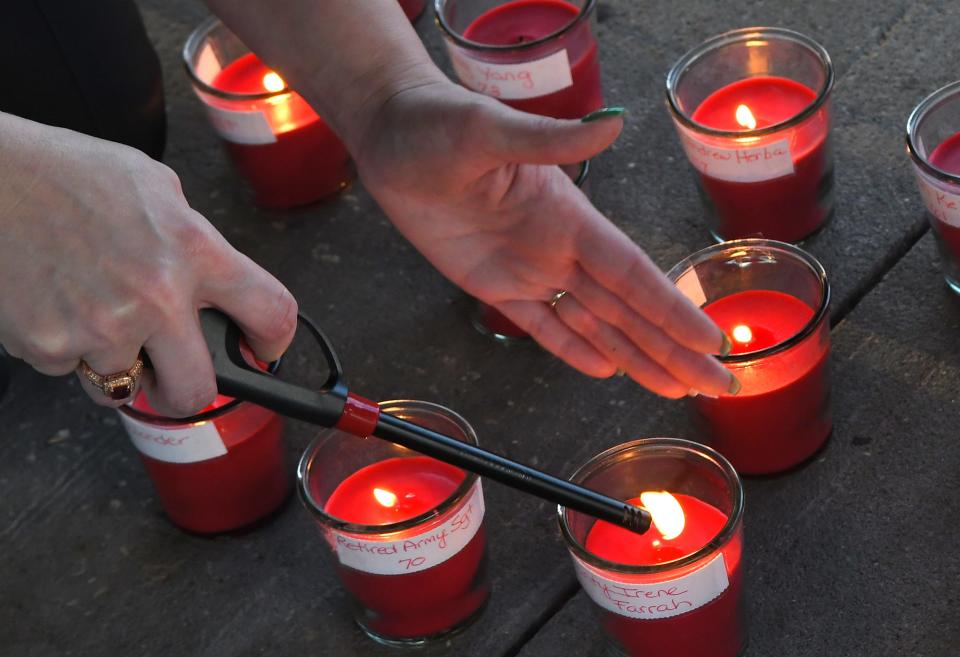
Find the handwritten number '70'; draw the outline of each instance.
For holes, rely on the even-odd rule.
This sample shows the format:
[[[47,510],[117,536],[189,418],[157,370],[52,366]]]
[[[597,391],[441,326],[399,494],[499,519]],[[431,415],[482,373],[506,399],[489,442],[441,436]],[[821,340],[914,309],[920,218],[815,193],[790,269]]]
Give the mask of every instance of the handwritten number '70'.
[[[413,567],[418,567],[426,562],[426,557],[421,556],[419,557],[403,559],[398,560],[398,563],[405,564],[405,570],[408,570]]]

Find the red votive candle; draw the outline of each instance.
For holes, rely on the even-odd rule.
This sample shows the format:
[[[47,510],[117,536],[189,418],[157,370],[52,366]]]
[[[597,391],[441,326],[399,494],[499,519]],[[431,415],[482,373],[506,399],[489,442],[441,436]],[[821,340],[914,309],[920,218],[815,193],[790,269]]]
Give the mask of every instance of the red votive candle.
[[[955,82],[938,90],[926,98],[914,110],[907,122],[907,143],[922,198],[928,211],[928,218],[936,238],[942,261],[945,280],[955,293],[960,294],[960,82]]]
[[[255,203],[266,208],[285,209],[310,203],[339,192],[353,179],[354,173],[348,152],[341,141],[299,94],[287,87],[285,81],[256,57],[218,19],[212,18],[199,26],[188,40],[184,50],[184,57],[195,91],[203,102],[212,124],[224,143],[236,168],[252,189]]]
[[[742,605],[742,488],[733,467],[715,451],[688,441],[673,439],[648,439],[617,446],[592,459],[573,476],[573,481],[647,509],[655,522],[644,535],[561,508],[560,522],[581,586],[595,604],[603,629],[619,653],[632,657],[737,657],[745,645]]]
[[[425,9],[427,4],[427,0],[398,0],[400,5],[408,19],[412,22],[421,16]]]
[[[940,210],[938,216],[934,215],[936,221],[932,224],[938,236],[954,259],[960,259],[960,209],[959,197],[955,194],[940,192],[935,195],[935,207]],[[954,176],[960,176],[960,133],[956,133],[939,145],[930,156],[930,164]]]
[[[490,594],[486,565],[486,534],[483,526],[484,504],[479,478],[454,467],[387,442],[330,431],[321,435],[306,451],[299,469],[301,498],[322,527],[337,575],[351,598],[357,623],[371,636],[382,642],[407,645],[424,643],[463,628],[478,616]],[[445,408],[423,402],[406,401],[381,403],[382,410],[475,444],[475,434],[464,420]]]
[[[514,0],[493,4],[476,0],[436,0],[438,23],[445,32],[448,51],[460,82],[466,87],[495,98],[516,109],[553,118],[578,119],[602,107],[603,101],[594,18],[595,0]],[[518,327],[495,308],[480,302],[473,321],[477,329],[502,341],[526,337],[527,333]]]
[[[465,86],[495,98],[521,111],[557,118],[577,119],[603,106],[597,42],[590,26],[594,2],[569,2],[565,0],[512,0],[477,13],[491,4],[467,0],[441,0],[438,10],[442,26],[447,30],[449,51],[458,77]],[[461,33],[445,19],[455,15],[458,24],[466,15],[475,16]]]
[[[811,255],[787,243],[753,239],[723,243],[703,250],[678,264],[667,274],[680,290],[705,311],[732,340],[732,353],[719,359],[738,379],[742,387],[736,395],[722,395],[717,398],[698,396],[690,401],[698,431],[704,439],[727,457],[741,474],[766,474],[781,471],[804,462],[824,444],[832,429],[829,401],[829,285],[822,267]]]
[[[474,326],[481,334],[488,335],[499,341],[507,343],[528,338],[529,334],[511,321],[502,313],[494,307],[481,301],[477,300],[475,310],[473,311],[472,322]]]
[[[697,173],[698,186],[711,219],[711,230],[716,240],[757,237],[797,242],[817,231],[833,211],[833,165],[829,142],[830,119],[829,98],[834,74],[828,54],[820,45],[799,33],[775,28],[751,28],[727,33],[703,43],[680,59],[667,76],[668,101],[685,153]]]
[[[287,497],[292,487],[291,471],[286,467],[282,419],[276,413],[255,405],[218,395],[215,401],[198,415],[183,419],[165,418],[154,413],[142,391],[132,403],[119,409],[121,419],[148,472],[166,514],[172,522],[187,530],[200,533],[215,533],[240,528],[262,518],[277,509]]]

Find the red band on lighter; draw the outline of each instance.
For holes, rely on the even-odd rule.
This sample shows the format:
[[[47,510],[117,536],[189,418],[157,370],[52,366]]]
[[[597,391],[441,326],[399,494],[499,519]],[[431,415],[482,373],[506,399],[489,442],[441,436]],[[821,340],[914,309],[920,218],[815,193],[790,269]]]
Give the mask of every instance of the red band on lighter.
[[[371,435],[376,427],[380,410],[377,403],[351,393],[348,393],[343,412],[335,427],[340,430],[353,435],[364,437]]]

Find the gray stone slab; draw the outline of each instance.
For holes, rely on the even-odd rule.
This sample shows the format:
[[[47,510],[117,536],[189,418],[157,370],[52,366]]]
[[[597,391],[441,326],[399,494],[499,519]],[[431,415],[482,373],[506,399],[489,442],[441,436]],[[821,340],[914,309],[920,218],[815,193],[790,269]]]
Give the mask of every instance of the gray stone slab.
[[[290,654],[380,655],[391,652],[373,645],[351,624],[336,582],[321,560],[319,539],[307,515],[292,502],[271,523],[244,535],[206,539],[185,535],[166,523],[134,452],[110,413],[92,408],[71,379],[50,380],[23,370],[0,408],[6,437],[0,444],[0,643],[14,655],[125,654],[241,655]],[[476,335],[466,322],[467,301],[399,237],[359,184],[331,203],[290,214],[252,209],[189,89],[178,58],[184,38],[206,13],[198,2],[143,0],[148,26],[163,58],[170,120],[169,164],[180,174],[187,196],[234,244],[280,276],[337,343],[355,390],[373,398],[417,397],[446,404],[472,419],[485,445],[562,475],[607,446],[643,435],[683,433],[683,407],[654,398],[625,381],[592,382],[529,345],[504,350]],[[607,97],[634,110],[618,147],[598,159],[593,187],[596,202],[665,267],[707,242],[692,184],[660,97],[665,70],[687,47],[720,30],[757,22],[793,27],[819,37],[834,55],[842,77],[837,90],[840,193],[837,219],[811,246],[829,268],[842,303],[855,300],[887,256],[895,258],[924,225],[899,141],[907,111],[944,73],[930,68],[935,54],[916,54],[928,44],[947,45],[936,9],[903,3],[749,3],[743,8],[707,2],[638,4],[625,1],[603,3],[600,23]],[[493,602],[478,624],[449,643],[418,654],[512,655],[576,589],[549,505],[491,484],[486,487],[495,590]],[[822,480],[814,466],[788,478],[752,483],[749,534],[756,563],[783,562],[781,553],[797,551],[806,569],[751,579],[751,593],[768,596],[808,581],[824,592],[839,566],[819,574],[819,564],[841,547],[851,572],[884,567],[897,585],[894,595],[911,604],[906,554],[889,536],[916,548],[919,539],[881,522],[884,533],[862,549],[837,534],[794,546],[788,524],[813,521],[816,501],[846,492],[882,520],[875,493],[851,474],[893,477],[864,465]],[[926,406],[897,404],[895,371],[871,370],[874,414],[912,408],[895,426],[916,424]],[[776,616],[753,615],[764,632],[754,641],[759,653],[793,617],[782,604]],[[288,436],[293,460],[315,431],[294,423]],[[842,396],[841,428],[862,415],[858,397]],[[919,449],[896,462],[935,468],[930,480],[942,479],[947,463],[923,463]],[[443,57],[438,35],[428,19],[418,25],[435,57]],[[838,336],[839,358],[868,356]],[[826,456],[854,449],[840,430]],[[310,361],[292,363],[291,375],[308,373]],[[956,372],[948,368],[937,375],[947,389]],[[762,553],[762,535],[781,537]],[[807,509],[799,518],[781,514],[784,508]],[[910,608],[904,619],[916,619],[924,607]],[[853,463],[877,463],[857,451]],[[795,635],[816,645],[817,636]],[[949,510],[948,499],[931,500]]]
[[[954,554],[960,534],[953,519],[960,517],[960,443],[956,440],[960,418],[960,341],[960,302],[942,283],[932,237],[927,235],[833,332],[835,429],[831,440],[815,461],[799,471],[772,479],[747,481],[745,573],[751,631],[748,655],[790,657],[815,655],[892,657],[904,655],[955,656],[960,642],[957,590],[960,565]],[[561,644],[565,655],[603,655],[603,642],[586,596],[580,591],[519,654],[523,657],[554,655]]]

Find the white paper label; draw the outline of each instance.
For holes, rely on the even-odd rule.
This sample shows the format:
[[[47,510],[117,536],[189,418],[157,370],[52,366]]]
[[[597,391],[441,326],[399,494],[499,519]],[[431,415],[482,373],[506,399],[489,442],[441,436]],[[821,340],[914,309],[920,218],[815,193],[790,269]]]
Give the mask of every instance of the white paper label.
[[[573,85],[570,66],[566,49],[564,49],[538,60],[516,64],[499,64],[473,59],[456,46],[448,44],[453,66],[461,82],[470,89],[486,95],[505,100],[524,99],[545,96]]]
[[[336,550],[340,564],[365,572],[383,575],[398,575],[426,570],[446,561],[462,550],[476,534],[481,525],[485,509],[480,481],[478,481],[458,511],[445,522],[425,532],[401,539],[372,540],[352,534],[346,534],[334,531],[332,537],[336,544]]]
[[[748,183],[770,180],[794,173],[794,165],[788,139],[784,139],[753,147],[746,145],[739,148],[730,149],[704,143],[697,140],[682,130],[680,136],[685,151],[692,165],[703,174],[712,178],[728,181]]]
[[[917,178],[922,198],[929,212],[936,218],[943,222],[956,227],[960,227],[960,196],[946,191],[938,187],[923,176],[918,174]]]
[[[728,588],[729,584],[722,552],[702,567],[677,579],[650,584],[625,583],[609,579],[583,563],[577,557],[573,557],[577,576],[583,588],[591,599],[602,608],[620,615],[639,620],[653,620],[675,616],[692,611],[710,602]]]
[[[225,140],[233,143],[250,145],[275,143],[277,139],[264,113],[260,111],[242,111],[230,110],[207,104],[208,115],[217,133]]]
[[[135,447],[142,453],[157,460],[174,463],[188,463],[207,460],[227,454],[226,446],[213,422],[202,422],[179,428],[160,427],[137,420],[122,413],[118,413],[123,424]]]

